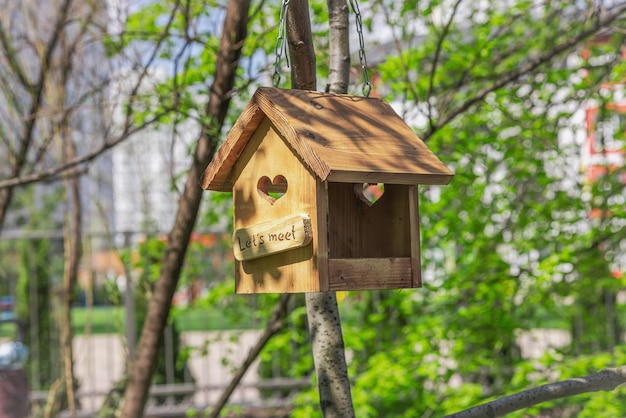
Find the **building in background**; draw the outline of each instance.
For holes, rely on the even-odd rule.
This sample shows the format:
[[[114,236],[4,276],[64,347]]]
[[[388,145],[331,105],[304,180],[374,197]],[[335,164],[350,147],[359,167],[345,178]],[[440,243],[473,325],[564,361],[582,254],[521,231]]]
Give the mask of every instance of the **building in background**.
[[[589,219],[602,222],[609,221],[615,217],[614,208],[626,208],[626,74],[623,81],[600,85],[598,99],[590,100],[585,104],[584,113],[585,134],[581,156],[581,164],[586,188],[590,190],[603,184],[613,192],[600,201],[592,198]],[[609,31],[596,37],[581,53],[581,57],[589,63],[590,68],[603,66],[604,62],[610,58],[609,53],[594,55],[594,45],[604,45],[609,43],[612,35]],[[613,251],[615,255],[610,267],[613,277],[622,278],[626,271],[626,240],[622,240]],[[626,48],[614,53],[618,58],[621,54],[621,60],[626,59]],[[609,249],[604,241],[600,246],[600,250],[604,252]],[[580,74],[585,78],[590,69]]]

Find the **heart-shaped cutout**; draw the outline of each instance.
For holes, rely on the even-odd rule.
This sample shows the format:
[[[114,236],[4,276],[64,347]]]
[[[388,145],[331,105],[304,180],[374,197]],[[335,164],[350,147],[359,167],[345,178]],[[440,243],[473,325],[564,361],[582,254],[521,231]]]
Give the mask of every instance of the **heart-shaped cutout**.
[[[384,183],[359,183],[354,185],[354,192],[357,197],[369,206],[371,206],[377,202],[384,194]]]
[[[257,190],[260,196],[272,204],[273,204],[279,199],[284,196],[287,191],[288,187],[288,183],[286,178],[282,175],[276,175],[272,181],[268,176],[262,176],[259,180],[257,184]]]

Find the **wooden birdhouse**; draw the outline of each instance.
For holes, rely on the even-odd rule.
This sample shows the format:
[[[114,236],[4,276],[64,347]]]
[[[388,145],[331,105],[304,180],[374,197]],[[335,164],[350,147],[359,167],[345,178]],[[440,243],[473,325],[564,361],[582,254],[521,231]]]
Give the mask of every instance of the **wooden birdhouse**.
[[[236,293],[270,293],[409,288],[421,286],[419,214],[417,184],[446,185],[453,175],[393,110],[390,105],[380,99],[297,90],[259,88],[238,119],[200,181],[204,189],[234,193],[234,223],[233,248],[236,261]],[[366,195],[368,185],[383,183],[382,196],[375,202]]]

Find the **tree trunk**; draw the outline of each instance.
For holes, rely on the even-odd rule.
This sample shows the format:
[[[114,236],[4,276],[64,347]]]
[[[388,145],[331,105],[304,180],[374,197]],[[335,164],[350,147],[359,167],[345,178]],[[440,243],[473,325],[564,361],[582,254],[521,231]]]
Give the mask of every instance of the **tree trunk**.
[[[73,292],[78,280],[78,271],[81,254],[81,212],[79,178],[70,173],[70,177],[66,181],[67,191],[70,197],[71,211],[66,220],[66,230],[64,234],[65,261],[62,300],[62,319],[60,323],[61,331],[61,346],[64,371],[63,375],[66,383],[66,392],[68,407],[72,418],[76,417],[76,399],[74,389],[74,382],[73,359],[71,309]],[[68,146],[73,149],[73,143],[68,139]]]
[[[316,90],[316,61],[312,39],[312,35],[310,23],[308,0],[296,0],[289,3],[286,19],[287,33],[287,37],[291,67],[291,84],[293,89]]]
[[[194,226],[200,205],[202,190],[197,183],[202,173],[214,155],[219,136],[227,111],[244,40],[247,34],[249,0],[230,0],[227,7],[214,81],[207,106],[207,115],[211,118],[209,124],[203,127],[182,196],[180,198],[174,226],[168,237],[167,246],[158,280],[155,284],[154,292],[149,304],[134,362],[130,372],[128,385],[125,391],[122,418],[141,418],[146,403],[153,373],[156,366],[158,350],[168,318],[172,300],[180,275],[190,236]]]
[[[344,94],[348,91],[350,68],[349,41],[349,35],[348,31],[349,25],[349,15],[348,6],[345,0],[328,0],[329,24],[329,78],[326,90],[330,92]]]
[[[325,418],[336,417],[341,418],[354,417],[354,413],[346,364],[344,346],[335,292],[322,292],[320,293],[307,293],[305,297],[308,321],[322,412]],[[316,89],[316,66],[309,15],[308,0],[292,0],[289,5],[287,16],[287,36],[291,61],[292,89]],[[339,47],[336,51],[332,45],[332,52],[341,55],[330,59],[334,66],[329,71],[334,74],[333,88],[338,89],[337,85],[343,85],[347,90],[348,80],[342,78],[350,70],[343,67],[349,66],[349,56],[346,62],[347,38],[347,6],[342,9],[340,1],[329,1],[329,11],[337,23],[331,24],[331,40],[336,35]]]
[[[353,408],[349,381],[345,357],[344,345],[339,314],[335,292],[306,293],[306,307],[316,373],[322,413],[325,418],[346,418],[355,416]]]

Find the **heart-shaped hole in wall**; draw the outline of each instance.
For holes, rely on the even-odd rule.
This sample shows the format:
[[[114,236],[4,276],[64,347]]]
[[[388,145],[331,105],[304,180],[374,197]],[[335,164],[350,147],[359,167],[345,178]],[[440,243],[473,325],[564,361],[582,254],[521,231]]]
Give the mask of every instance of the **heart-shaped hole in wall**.
[[[279,199],[284,196],[287,191],[288,187],[288,183],[286,178],[282,175],[276,175],[272,181],[268,176],[262,176],[259,180],[257,184],[257,190],[260,196],[272,204],[273,204]]]
[[[359,183],[354,185],[354,192],[357,197],[369,206],[371,206],[377,202],[384,194],[384,183]]]

